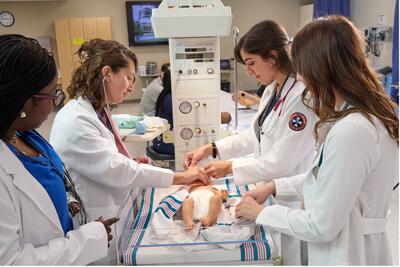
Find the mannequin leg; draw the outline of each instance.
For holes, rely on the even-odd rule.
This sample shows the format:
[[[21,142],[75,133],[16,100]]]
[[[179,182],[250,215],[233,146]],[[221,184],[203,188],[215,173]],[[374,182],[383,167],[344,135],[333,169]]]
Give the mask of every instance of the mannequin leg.
[[[195,226],[193,220],[193,207],[194,203],[192,199],[191,198],[187,198],[183,201],[182,208],[182,214],[184,222],[185,228],[185,230],[192,230]]]
[[[214,224],[217,219],[221,209],[222,204],[222,200],[221,195],[218,194],[217,196],[217,194],[210,198],[209,205],[209,209],[208,216],[200,219],[201,224],[205,226],[210,226]]]

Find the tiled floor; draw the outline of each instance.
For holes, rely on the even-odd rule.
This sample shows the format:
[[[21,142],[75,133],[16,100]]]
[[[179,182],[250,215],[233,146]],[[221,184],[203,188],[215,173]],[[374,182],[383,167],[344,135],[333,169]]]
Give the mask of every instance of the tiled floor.
[[[394,265],[399,265],[399,189],[397,188],[393,193],[391,202],[390,206],[391,210],[391,216],[387,228],[389,235],[392,247],[392,252],[394,263]],[[129,101],[120,105],[111,112],[114,114],[126,113],[129,114],[137,114],[139,107],[138,102]],[[128,148],[133,156],[144,155],[146,143],[133,143],[127,144]],[[48,139],[50,132],[51,128],[56,112],[50,115],[48,120],[39,128],[39,131],[44,137]]]

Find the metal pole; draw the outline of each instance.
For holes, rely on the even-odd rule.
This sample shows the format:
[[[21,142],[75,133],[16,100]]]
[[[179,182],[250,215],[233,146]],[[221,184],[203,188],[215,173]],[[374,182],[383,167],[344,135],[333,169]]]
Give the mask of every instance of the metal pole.
[[[238,60],[234,59],[234,83],[235,99],[236,99],[235,104],[235,129],[239,128],[238,127],[238,98],[237,79],[237,61]],[[238,27],[233,27],[232,32],[232,33],[234,37],[234,46],[235,48],[237,44],[238,34],[239,36],[239,31]]]

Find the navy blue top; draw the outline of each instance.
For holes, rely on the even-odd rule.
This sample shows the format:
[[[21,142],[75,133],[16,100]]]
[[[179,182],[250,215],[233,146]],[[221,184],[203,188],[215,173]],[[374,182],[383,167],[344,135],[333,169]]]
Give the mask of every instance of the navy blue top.
[[[171,94],[169,94],[165,96],[165,97],[162,104],[159,108],[158,112],[156,112],[158,117],[160,117],[167,120],[170,125],[171,130],[173,126],[172,101],[172,97]],[[165,154],[174,155],[174,144],[172,143],[164,143],[161,135],[153,140],[153,150],[159,153]]]
[[[10,144],[7,144],[11,150],[19,159],[30,173],[42,186],[47,192],[57,212],[64,234],[73,229],[72,219],[69,214],[66,191],[64,184],[64,167],[60,158],[51,146],[39,135],[35,131],[31,130],[32,131],[21,132],[17,132],[17,136],[21,137],[41,154],[35,157],[30,157],[25,155]]]
[[[261,98],[265,90],[266,86],[267,85],[260,85],[260,86],[257,91],[256,93],[258,97],[259,96]]]

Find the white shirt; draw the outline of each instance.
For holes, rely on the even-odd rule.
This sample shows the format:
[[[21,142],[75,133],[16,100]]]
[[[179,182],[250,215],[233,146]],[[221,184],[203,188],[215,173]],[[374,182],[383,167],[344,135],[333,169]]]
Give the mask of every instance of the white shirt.
[[[155,116],[155,106],[159,95],[163,89],[163,86],[161,77],[159,77],[155,79],[149,84],[144,92],[143,96],[141,97],[140,104],[139,114],[142,114],[148,116]]]
[[[398,179],[399,171],[399,165],[398,145],[389,135],[383,124],[373,117],[374,125],[360,113],[352,113],[335,123],[327,135],[325,143],[314,161],[313,168],[303,175],[275,180],[277,196],[282,195],[303,195],[305,210],[289,208],[277,205],[264,208],[257,218],[256,223],[269,226],[273,229],[309,242],[308,251],[309,264],[314,265],[391,265],[391,251],[388,238],[385,229],[392,189]],[[318,167],[320,160],[322,164]]]

